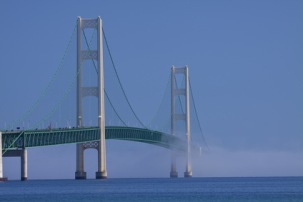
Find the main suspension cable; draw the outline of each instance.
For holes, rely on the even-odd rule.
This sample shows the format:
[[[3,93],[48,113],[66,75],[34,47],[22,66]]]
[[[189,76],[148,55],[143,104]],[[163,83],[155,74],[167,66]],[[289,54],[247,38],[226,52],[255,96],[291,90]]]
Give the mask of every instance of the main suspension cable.
[[[11,127],[17,123],[18,123],[23,120],[27,117],[29,117],[34,110],[39,106],[47,94],[47,93],[51,86],[54,82],[59,72],[63,67],[63,63],[67,54],[67,53],[70,48],[70,44],[71,46],[72,39],[75,33],[78,21],[79,20],[77,20],[73,29],[72,35],[71,36],[65,49],[63,56],[57,66],[57,68],[55,72],[52,76],[49,82],[44,90],[37,99],[31,107],[24,113],[20,117],[20,118],[13,122]]]
[[[109,103],[114,111],[114,112],[119,119],[124,125],[124,126],[128,126],[127,125],[122,119],[119,115],[112,103],[105,89],[104,91],[105,95],[107,98],[109,102]]]
[[[87,39],[84,29],[82,29],[83,34],[85,39],[86,44],[89,51],[90,57],[91,55],[91,53],[90,46]],[[91,59],[93,63],[96,73],[98,74],[98,72],[94,59]],[[92,42],[92,39],[91,40]]]
[[[201,133],[203,142],[204,142],[206,147],[208,148],[208,145],[204,136],[203,133],[202,127],[200,123],[196,107],[195,101],[192,90],[190,79],[189,80],[190,92],[192,100],[193,100],[193,105],[196,118],[198,122],[199,129]]]
[[[119,115],[117,111],[111,101],[105,89],[104,90],[105,96],[106,96],[108,100],[110,105],[114,111],[114,112],[118,118],[124,125],[124,126],[128,126],[127,125]],[[88,47],[89,52],[90,56],[91,54],[90,46],[92,39],[89,44],[86,36],[84,31],[83,29],[83,33],[87,47]],[[98,71],[94,60],[92,59],[91,59],[93,63],[96,73],[97,75],[98,73]]]
[[[124,89],[122,85],[121,81],[117,72],[117,70],[111,53],[107,39],[103,28],[102,30],[103,34],[107,49],[108,49],[109,54],[111,61],[112,64],[117,78],[121,89],[128,104],[128,105],[130,108],[135,117],[142,127],[147,128],[141,121],[136,114],[129,101],[127,97]]]

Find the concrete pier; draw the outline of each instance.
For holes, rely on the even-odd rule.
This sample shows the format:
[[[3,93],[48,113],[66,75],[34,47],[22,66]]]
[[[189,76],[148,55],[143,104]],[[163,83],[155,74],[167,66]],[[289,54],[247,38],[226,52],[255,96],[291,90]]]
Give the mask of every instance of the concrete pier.
[[[96,179],[107,179],[106,162],[106,157],[105,140],[105,131],[102,131],[101,129],[101,139],[98,145],[98,171],[96,173]],[[104,126],[103,128],[105,128]]]
[[[96,174],[96,179],[107,179],[107,172],[105,171],[101,172],[97,171]]]
[[[86,172],[76,171],[75,174],[75,179],[78,180],[85,180],[86,178]]]
[[[86,179],[86,172],[84,170],[84,151],[83,147],[84,148],[82,143],[78,143],[77,146],[76,153],[77,151],[76,156],[76,166],[75,179]]]
[[[26,181],[27,179],[27,152],[26,148],[23,148],[21,151],[21,181]]]
[[[27,170],[27,152],[26,148],[21,148],[23,149],[9,150],[2,156],[5,157],[20,157],[21,163],[21,181],[26,181],[28,179]]]
[[[178,178],[178,174],[176,166],[176,153],[173,151],[172,150],[171,165],[170,178]]]
[[[7,181],[7,178],[5,177],[3,177],[3,168],[2,153],[2,133],[0,130],[0,181]]]
[[[185,173],[184,171],[184,176],[185,178],[192,177],[192,171],[186,171]]]

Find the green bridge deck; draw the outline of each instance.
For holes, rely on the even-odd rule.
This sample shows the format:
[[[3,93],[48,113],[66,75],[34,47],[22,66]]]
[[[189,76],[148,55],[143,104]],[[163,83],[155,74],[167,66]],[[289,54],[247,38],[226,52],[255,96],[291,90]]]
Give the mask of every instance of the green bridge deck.
[[[42,130],[25,130],[6,132],[2,132],[2,149],[4,150],[20,148],[27,147],[31,147],[46,146],[63,144],[74,143],[81,143],[95,141],[100,140],[100,129],[97,127],[83,127],[81,128],[74,128]],[[147,129],[138,128],[132,127],[128,127],[110,126],[105,128],[105,139],[124,140],[142,142],[157,145],[169,149],[186,150],[186,142],[178,137],[160,132]]]

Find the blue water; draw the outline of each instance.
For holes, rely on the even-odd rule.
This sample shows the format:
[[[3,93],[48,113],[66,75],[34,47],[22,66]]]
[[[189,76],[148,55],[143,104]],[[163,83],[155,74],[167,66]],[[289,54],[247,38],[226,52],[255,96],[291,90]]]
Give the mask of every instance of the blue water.
[[[0,201],[72,201],[144,201],[184,201],[223,202],[227,201],[252,202],[283,202],[287,201],[294,202],[303,202],[303,177],[264,177],[260,178],[196,178],[184,179],[186,178],[170,179],[161,178],[155,179],[118,179],[96,180],[30,180],[25,182],[17,181],[11,181],[0,183]]]

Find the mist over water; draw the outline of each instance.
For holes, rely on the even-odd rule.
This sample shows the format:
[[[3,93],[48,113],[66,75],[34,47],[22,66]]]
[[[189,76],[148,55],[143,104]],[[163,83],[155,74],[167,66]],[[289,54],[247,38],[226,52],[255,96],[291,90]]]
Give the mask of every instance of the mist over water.
[[[109,140],[107,143],[107,162],[108,178],[127,178],[132,177],[136,178],[145,177],[169,177],[170,167],[170,151],[166,149],[152,145],[125,141]],[[28,173],[29,179],[74,179],[76,164],[76,147],[74,143],[69,145],[31,148],[28,149]],[[85,170],[89,179],[95,179],[95,173],[97,170],[97,150],[93,149],[89,149],[84,151],[85,157]],[[4,158],[4,174],[10,179],[20,179],[20,158]],[[185,167],[184,164],[182,171],[182,173]]]
[[[195,176],[224,177],[228,177],[235,176],[233,177],[256,176],[302,176],[303,163],[299,160],[303,153],[299,151],[277,151],[243,150],[238,150],[238,151],[226,149],[227,148],[210,147],[208,152],[201,155],[203,156],[197,156],[197,155],[193,157],[193,169]]]
[[[240,150],[236,151],[217,147],[210,147],[207,152],[192,152],[192,163],[193,177],[217,177],[282,176],[302,176],[303,163],[299,160],[303,153],[299,151],[278,151]],[[159,147],[153,145],[123,141],[109,140],[107,143],[107,169],[109,178],[154,178],[160,177],[168,178],[170,170],[171,156],[170,150]],[[28,149],[28,175],[29,179],[74,179],[76,164],[76,147],[73,143],[69,145],[31,148]],[[20,180],[20,158],[4,158],[4,175],[11,180],[15,179]],[[97,170],[97,150],[89,149],[85,151],[85,169],[88,179],[95,179],[95,173]],[[181,178],[185,170],[185,154],[179,154],[177,158],[177,170]]]

